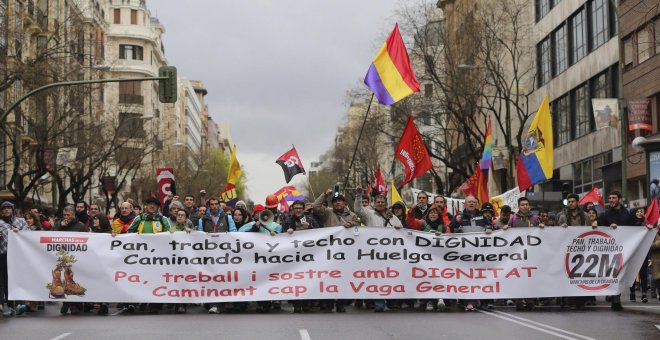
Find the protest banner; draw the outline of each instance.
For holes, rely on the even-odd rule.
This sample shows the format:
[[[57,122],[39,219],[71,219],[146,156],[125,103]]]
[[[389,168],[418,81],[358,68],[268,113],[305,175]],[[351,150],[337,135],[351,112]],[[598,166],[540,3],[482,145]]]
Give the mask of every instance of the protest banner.
[[[656,233],[643,227],[598,228],[576,227],[516,228],[487,235],[480,233],[435,236],[430,233],[379,227],[353,228],[333,227],[272,236],[259,233],[231,233],[211,234],[201,233],[122,234],[115,237],[105,234],[20,231],[9,233],[9,299],[30,301],[55,300],[74,302],[207,302],[310,299],[362,299],[437,298],[486,299],[620,294],[631,285]]]

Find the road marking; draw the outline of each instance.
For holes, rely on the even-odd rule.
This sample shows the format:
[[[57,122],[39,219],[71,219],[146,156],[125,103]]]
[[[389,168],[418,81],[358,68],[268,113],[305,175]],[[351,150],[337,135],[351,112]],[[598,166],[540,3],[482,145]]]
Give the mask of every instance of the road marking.
[[[655,326],[659,331],[660,329],[660,325],[655,325]]]
[[[494,311],[492,312],[504,315],[508,317],[514,318],[524,322],[526,322],[537,325],[538,326],[543,327],[554,330],[555,331],[562,332],[569,335],[586,340],[596,340],[596,339],[585,336],[552,326],[542,323],[534,321],[529,319],[523,318],[517,315],[512,314],[499,311]]]
[[[300,329],[299,331],[301,339],[302,340],[311,340],[311,338],[307,330],[305,329]]]
[[[72,333],[68,332],[70,333],[64,333],[58,336],[51,339],[52,340],[59,340],[64,338],[72,334]]]
[[[120,314],[124,312],[124,309],[120,309],[120,310],[116,312],[111,314],[111,316],[115,316]]]
[[[548,334],[556,336],[556,337],[568,340],[578,340],[578,338],[574,338],[551,330],[535,326],[531,324],[527,323],[511,318],[509,318],[507,313],[501,313],[508,316],[499,315],[493,312],[488,312],[480,310],[475,310],[484,314],[502,319],[503,320],[518,324],[525,327],[529,328]],[[562,332],[566,332],[563,329]],[[584,337],[588,340],[589,338]],[[546,326],[548,325],[543,325]]]

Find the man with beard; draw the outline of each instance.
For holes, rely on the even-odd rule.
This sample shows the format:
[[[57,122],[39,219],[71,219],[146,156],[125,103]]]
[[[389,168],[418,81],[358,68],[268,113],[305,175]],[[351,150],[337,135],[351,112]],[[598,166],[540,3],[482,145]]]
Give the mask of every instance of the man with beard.
[[[365,208],[357,198],[354,205],[355,213],[359,216],[366,226],[372,226],[393,227],[397,229],[402,228],[402,222],[387,208],[386,201],[386,197],[382,195],[377,195],[374,200],[374,210]],[[363,189],[359,187],[357,190],[358,196],[361,196]]]
[[[598,216],[598,226],[608,226],[615,229],[620,225],[627,225],[630,219],[630,215],[628,211],[621,203],[622,194],[618,191],[611,191],[608,196],[608,201],[609,205],[605,211]],[[611,309],[617,311],[623,310],[619,295],[611,296]]]
[[[0,306],[6,302],[9,310],[3,314],[7,315],[22,314],[25,310],[20,309],[17,311],[14,310],[15,302],[8,300],[8,259],[7,255],[8,243],[8,231],[29,230],[28,225],[24,218],[19,218],[14,215],[14,206],[11,202],[5,201],[0,206],[0,260]]]
[[[189,194],[184,197],[184,199],[183,204],[184,208],[188,213],[189,219],[193,224],[196,227],[201,216],[198,211],[197,207],[195,205],[195,198],[193,195]]]
[[[119,213],[112,222],[112,226],[111,224],[113,234],[117,234],[126,233],[131,224],[135,218],[135,215],[133,211],[133,205],[129,202],[123,202],[120,206],[120,211]]]
[[[346,201],[344,196],[338,192],[333,194],[332,189],[328,189],[325,193],[321,194],[314,202],[314,214],[319,217],[323,226],[326,227],[342,226],[346,228],[354,227],[358,228],[359,224],[358,216],[346,207]],[[345,301],[343,300],[335,300],[336,312],[343,313],[346,311],[344,307]],[[332,208],[323,206],[328,197],[332,197],[331,202]],[[332,305],[324,304],[321,309],[328,311],[332,311]]]
[[[452,213],[447,212],[447,207],[446,200],[442,195],[438,195],[434,197],[434,202],[433,204],[439,209],[441,214],[440,218],[441,218],[445,226],[449,226],[453,217]]]
[[[91,224],[91,219],[88,213],[88,209],[89,207],[88,205],[85,201],[81,200],[76,202],[75,207],[75,216],[77,220],[78,221],[82,223],[85,227],[89,228]]]

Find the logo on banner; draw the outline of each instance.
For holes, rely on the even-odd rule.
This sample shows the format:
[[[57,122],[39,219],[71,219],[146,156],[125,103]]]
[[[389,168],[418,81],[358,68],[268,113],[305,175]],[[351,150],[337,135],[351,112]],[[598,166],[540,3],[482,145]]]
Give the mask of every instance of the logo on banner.
[[[567,250],[565,260],[565,269],[571,284],[587,291],[598,291],[606,289],[612,284],[616,284],[620,281],[618,277],[622,270],[623,264],[623,246],[618,244],[615,239],[605,232],[593,230],[581,234],[573,239],[571,245],[567,246]]]
[[[40,244],[45,244],[47,252],[56,252],[56,261],[55,268],[51,271],[52,275],[52,281],[45,286],[49,292],[49,298],[54,299],[65,299],[68,295],[85,296],[87,289],[75,282],[74,277],[73,264],[78,261],[72,252],[87,252],[87,247],[88,237],[40,237]]]

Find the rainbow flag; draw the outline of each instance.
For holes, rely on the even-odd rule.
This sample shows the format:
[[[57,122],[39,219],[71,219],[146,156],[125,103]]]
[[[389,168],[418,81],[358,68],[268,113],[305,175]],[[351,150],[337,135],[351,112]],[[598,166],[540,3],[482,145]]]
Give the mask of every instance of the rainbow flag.
[[[491,120],[489,119],[487,127],[486,136],[483,154],[480,162],[480,166],[481,170],[489,170],[491,166],[492,160],[492,129]]]
[[[552,178],[554,163],[554,156],[552,122],[549,105],[549,97],[545,96],[532,122],[523,142],[522,150],[517,162],[516,167],[518,186],[521,192],[536,184],[544,182]]]
[[[406,49],[399,31],[397,23],[386,41],[380,49],[373,61],[365,77],[364,82],[377,98],[380,103],[384,105],[391,105],[412,94],[419,91],[420,87],[419,83],[415,75]]]

